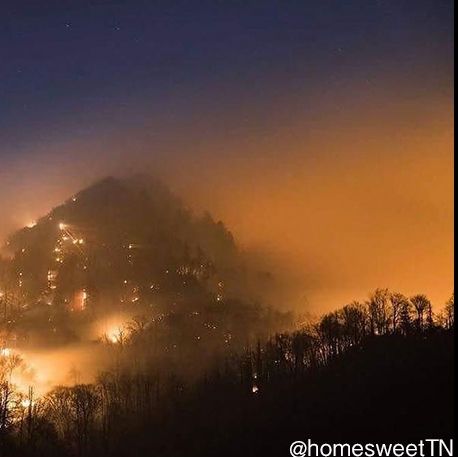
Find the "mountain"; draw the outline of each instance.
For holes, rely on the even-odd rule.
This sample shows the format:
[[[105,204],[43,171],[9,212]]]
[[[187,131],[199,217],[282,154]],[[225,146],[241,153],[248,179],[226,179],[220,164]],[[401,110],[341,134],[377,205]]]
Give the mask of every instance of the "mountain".
[[[207,213],[197,217],[162,183],[148,176],[136,176],[128,179],[106,178],[79,192],[38,220],[35,225],[21,229],[12,235],[7,243],[9,258],[2,261],[0,281],[3,309],[3,323],[25,329],[43,328],[54,333],[70,333],[76,321],[90,320],[110,310],[125,311],[133,315],[147,315],[156,319],[162,316],[202,315],[203,311],[210,309],[214,315],[219,309],[227,318],[228,310],[239,312],[248,275],[243,259],[232,235],[221,222],[217,222]]]

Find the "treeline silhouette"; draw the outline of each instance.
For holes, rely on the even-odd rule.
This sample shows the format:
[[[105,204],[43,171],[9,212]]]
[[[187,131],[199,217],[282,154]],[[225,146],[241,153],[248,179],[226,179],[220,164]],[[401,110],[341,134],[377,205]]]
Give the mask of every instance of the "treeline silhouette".
[[[325,315],[318,321],[305,324],[297,331],[275,335],[265,341],[258,341],[238,354],[222,357],[195,382],[159,369],[118,366],[100,375],[94,384],[57,387],[41,399],[35,399],[33,389],[25,396],[16,392],[8,377],[14,367],[14,360],[4,360],[1,365],[0,414],[1,456],[112,456],[153,455],[170,456],[193,455],[287,455],[291,441],[310,437],[315,440],[348,442],[379,441],[451,437],[453,432],[453,365],[454,303],[453,295],[440,313],[434,315],[430,300],[424,295],[407,296],[378,288],[365,303],[354,302],[337,311]],[[124,345],[135,344],[136,335]]]

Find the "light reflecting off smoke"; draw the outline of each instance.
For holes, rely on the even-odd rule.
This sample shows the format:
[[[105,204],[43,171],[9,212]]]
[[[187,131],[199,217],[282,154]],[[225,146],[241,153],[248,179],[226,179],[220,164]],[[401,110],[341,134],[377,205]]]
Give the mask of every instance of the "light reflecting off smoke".
[[[127,313],[116,313],[114,314],[109,314],[105,317],[95,322],[92,326],[90,332],[90,338],[94,340],[104,341],[115,344],[122,343],[128,334],[128,325],[133,316]]]
[[[100,369],[105,368],[103,348],[93,343],[83,343],[59,349],[46,349],[35,351],[17,349],[13,352],[22,358],[22,363],[12,371],[11,381],[21,394],[27,394],[31,386],[35,398],[41,397],[58,385],[69,386],[75,384],[92,382]]]

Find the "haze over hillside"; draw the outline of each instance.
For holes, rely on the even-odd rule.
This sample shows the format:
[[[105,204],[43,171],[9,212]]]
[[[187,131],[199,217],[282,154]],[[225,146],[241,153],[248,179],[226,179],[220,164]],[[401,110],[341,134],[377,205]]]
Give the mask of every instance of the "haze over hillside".
[[[167,319],[184,320],[170,333],[173,340],[189,337],[192,341],[199,336],[199,327],[218,329],[218,344],[234,342],[237,333],[247,336],[257,329],[266,334],[273,324],[278,329],[284,324],[280,318],[277,323],[260,319],[255,308],[274,280],[268,272],[253,270],[246,254],[240,252],[233,237],[222,222],[215,222],[210,215],[195,216],[160,182],[147,176],[135,176],[127,179],[106,178],[79,192],[35,222],[11,235],[5,248],[6,257],[2,260],[0,281],[4,319],[10,331],[22,341],[30,340],[58,344],[85,339],[93,322],[113,314],[124,316],[124,320],[135,317],[143,321]],[[241,312],[249,308],[252,315]]]

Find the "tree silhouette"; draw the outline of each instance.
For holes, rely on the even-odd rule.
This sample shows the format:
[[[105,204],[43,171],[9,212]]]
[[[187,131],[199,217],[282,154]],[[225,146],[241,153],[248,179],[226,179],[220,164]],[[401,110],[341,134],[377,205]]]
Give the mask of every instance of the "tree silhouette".
[[[417,329],[421,330],[427,327],[425,326],[431,327],[433,323],[432,312],[432,306],[430,301],[424,294],[418,294],[411,297],[410,300],[414,308],[416,313],[415,322]]]

